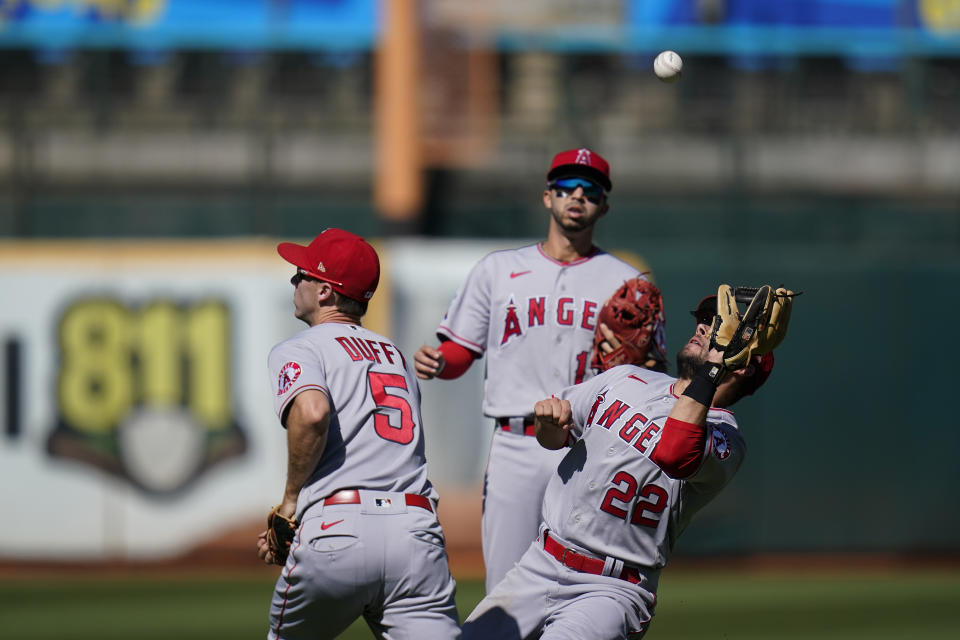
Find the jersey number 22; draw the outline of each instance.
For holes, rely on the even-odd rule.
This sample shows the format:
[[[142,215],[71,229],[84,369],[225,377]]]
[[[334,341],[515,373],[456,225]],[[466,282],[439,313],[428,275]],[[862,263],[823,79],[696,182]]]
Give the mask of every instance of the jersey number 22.
[[[628,508],[630,503],[638,494],[642,499],[636,503],[630,523],[653,528],[657,527],[660,515],[666,507],[668,502],[668,494],[663,488],[655,484],[648,484],[638,489],[638,481],[630,474],[620,470],[614,477],[612,481],[617,487],[608,490],[600,507],[603,511],[620,519],[627,520],[628,510],[615,504],[619,503]]]

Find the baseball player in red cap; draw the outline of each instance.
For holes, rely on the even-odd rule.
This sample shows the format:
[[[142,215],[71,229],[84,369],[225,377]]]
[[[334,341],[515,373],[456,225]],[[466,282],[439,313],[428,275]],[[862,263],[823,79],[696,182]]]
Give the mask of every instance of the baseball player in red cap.
[[[297,268],[293,278],[295,316],[310,327],[273,347],[268,362],[275,411],[287,433],[288,461],[286,483],[278,514],[296,521],[296,532],[288,550],[274,548],[266,530],[258,540],[258,554],[266,563],[278,563],[288,553],[271,602],[269,639],[333,639],[362,614],[378,638],[459,638],[459,622],[442,531],[435,512],[437,494],[428,479],[420,407],[420,391],[413,367],[392,341],[361,326],[361,319],[378,284],[380,270],[377,252],[359,236],[339,229],[327,229],[306,246],[285,242],[278,245],[278,254]]]
[[[741,466],[747,446],[729,407],[744,396],[754,393],[769,377],[773,363],[772,350],[760,356],[726,359],[731,355],[710,346],[717,296],[710,296],[693,312],[698,320],[693,334],[677,356],[678,378],[632,365],[616,366],[582,384],[569,387],[535,403],[536,438],[544,447],[568,452],[550,479],[543,504],[543,521],[537,541],[530,545],[518,564],[477,606],[463,624],[463,640],[501,640],[593,638],[599,640],[639,639],[646,633],[655,609],[659,577],[679,537],[696,513],[721,492]],[[785,335],[787,312],[777,330],[780,340]]]
[[[453,299],[436,333],[440,346],[422,346],[414,356],[418,377],[452,379],[462,375],[474,360],[486,355],[483,413],[493,419],[495,428],[484,481],[482,539],[488,592],[506,574],[537,535],[543,492],[562,455],[539,446],[534,437],[532,409],[537,400],[555,391],[591,377],[590,359],[598,312],[606,299],[624,282],[639,275],[637,269],[593,245],[595,223],[609,211],[608,197],[612,187],[609,163],[595,151],[580,147],[555,154],[548,170],[542,200],[550,219],[545,241],[487,255],[473,269]],[[655,353],[665,354],[662,328],[656,337]]]

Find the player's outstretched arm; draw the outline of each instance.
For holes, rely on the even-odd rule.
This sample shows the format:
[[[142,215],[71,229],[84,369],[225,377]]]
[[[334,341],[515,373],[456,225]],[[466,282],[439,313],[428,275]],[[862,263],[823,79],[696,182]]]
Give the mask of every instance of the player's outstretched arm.
[[[573,427],[571,403],[567,400],[550,397],[536,403],[534,409],[536,437],[541,446],[553,450],[562,448],[568,442],[569,430]]]
[[[706,421],[713,394],[713,383],[697,374],[697,379],[689,381],[686,388],[673,407],[662,429],[660,439],[650,456],[651,460],[667,473],[670,477],[682,479],[692,476],[699,468],[707,440],[708,431]],[[708,358],[709,362],[722,366],[723,352],[711,349]]]
[[[705,425],[712,398],[712,392],[709,398],[697,398],[701,394],[692,393],[692,387],[697,386],[691,381],[677,401],[669,414],[669,418],[687,423]],[[722,366],[724,353],[712,347],[708,353],[707,362]],[[703,381],[700,381],[701,386]]]
[[[440,350],[423,344],[414,355],[415,369],[417,377],[425,380],[432,379],[438,375],[445,367],[445,362],[444,355]]]

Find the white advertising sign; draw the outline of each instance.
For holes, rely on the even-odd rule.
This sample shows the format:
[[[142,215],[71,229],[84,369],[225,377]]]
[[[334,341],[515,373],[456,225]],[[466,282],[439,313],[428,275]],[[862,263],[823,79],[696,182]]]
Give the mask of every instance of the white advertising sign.
[[[265,358],[273,345],[304,327],[293,317],[291,267],[276,255],[274,241],[118,242],[0,242],[0,497],[0,559],[144,559],[168,557],[187,550],[187,545],[263,516],[281,494],[286,464],[285,434],[273,411]],[[409,357],[423,343],[437,344],[434,331],[455,290],[473,263],[493,245],[399,241],[374,243],[381,255],[383,278],[364,324],[393,338]],[[492,426],[480,414],[482,366],[475,366],[461,380],[423,382],[423,409],[431,479],[439,486],[475,486],[481,479]]]

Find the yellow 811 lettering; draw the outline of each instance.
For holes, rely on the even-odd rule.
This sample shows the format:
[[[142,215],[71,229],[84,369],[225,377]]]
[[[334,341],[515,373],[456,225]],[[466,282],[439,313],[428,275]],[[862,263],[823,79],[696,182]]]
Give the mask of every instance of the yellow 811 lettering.
[[[106,434],[118,426],[135,407],[165,409],[181,406],[186,408],[209,431],[227,430],[231,423],[229,364],[229,310],[221,301],[205,300],[188,306],[165,300],[155,300],[138,309],[129,309],[120,302],[107,299],[85,299],[77,302],[65,312],[60,325],[61,366],[58,385],[60,413],[63,425],[91,435]]]
[[[198,304],[190,310],[186,326],[185,347],[192,379],[188,391],[187,404],[192,411],[209,430],[214,431],[228,427],[231,416],[229,381],[228,376],[229,342],[228,309],[219,301],[207,301]]]
[[[90,300],[78,304],[67,311],[61,322],[60,333],[62,362],[58,386],[61,411],[63,420],[75,429],[92,433],[107,433],[133,405],[134,391],[130,347],[129,312],[117,302],[106,300]]]
[[[171,407],[182,403],[182,386],[180,342],[182,330],[182,311],[171,302],[161,301],[149,304],[141,311],[136,329],[141,393],[144,402],[157,407]]]

